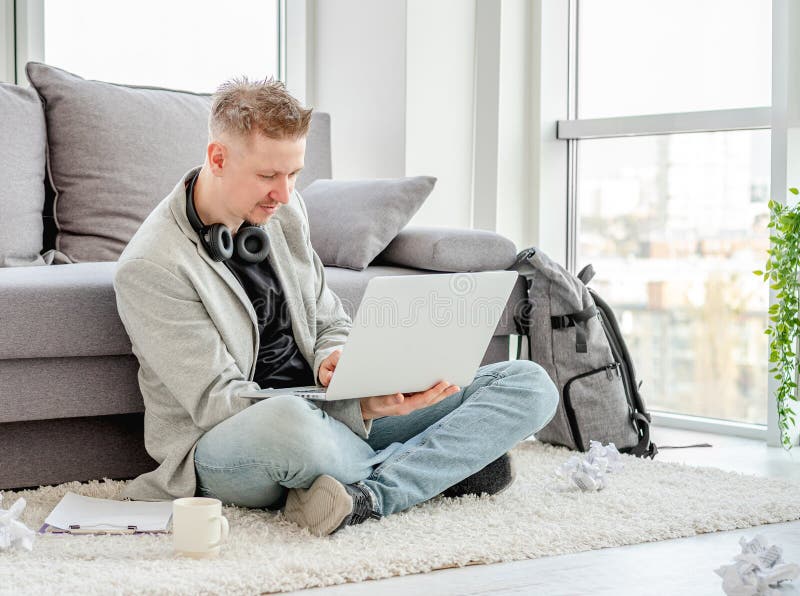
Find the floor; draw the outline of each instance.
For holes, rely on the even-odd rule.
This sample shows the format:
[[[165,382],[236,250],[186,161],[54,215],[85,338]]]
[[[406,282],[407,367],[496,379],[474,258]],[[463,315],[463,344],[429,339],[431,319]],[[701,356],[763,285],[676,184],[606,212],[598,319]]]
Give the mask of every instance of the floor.
[[[785,561],[800,563],[800,521],[670,540],[508,563],[439,570],[428,573],[293,592],[304,596],[431,595],[514,595],[531,594],[554,595],[691,595],[722,594],[721,579],[712,570],[731,561],[740,550],[738,542],[740,535],[752,539],[757,532],[783,548]],[[749,474],[800,479],[800,453],[786,452],[780,447],[767,447],[762,441],[666,428],[651,428],[652,440],[659,446],[710,443],[710,448],[663,449],[656,457],[662,461],[678,461],[693,465],[713,466]],[[779,594],[800,594],[800,578],[781,587]]]

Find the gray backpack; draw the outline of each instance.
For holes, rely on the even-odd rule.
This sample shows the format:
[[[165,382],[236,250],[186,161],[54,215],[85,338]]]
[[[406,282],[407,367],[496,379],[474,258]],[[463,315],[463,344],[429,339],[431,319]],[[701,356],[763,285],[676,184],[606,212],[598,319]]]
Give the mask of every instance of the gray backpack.
[[[561,399],[553,420],[534,435],[538,440],[588,452],[590,439],[606,444],[612,441],[620,452],[653,458],[659,449],[649,439],[650,416],[640,394],[633,364],[612,310],[587,284],[595,274],[590,264],[575,276],[537,249],[531,248],[519,253],[513,267],[527,281],[527,300],[515,308],[514,317],[519,337],[517,358],[521,358],[523,337],[527,338],[526,358],[540,364],[548,373],[560,391]]]

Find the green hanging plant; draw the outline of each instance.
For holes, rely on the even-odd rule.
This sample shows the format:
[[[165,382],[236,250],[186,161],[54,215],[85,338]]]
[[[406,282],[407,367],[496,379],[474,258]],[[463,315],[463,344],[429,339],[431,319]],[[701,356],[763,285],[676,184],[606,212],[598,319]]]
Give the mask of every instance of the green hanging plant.
[[[772,243],[764,271],[753,271],[771,284],[770,288],[777,291],[776,298],[778,302],[769,307],[769,326],[764,332],[770,336],[769,349],[770,372],[779,383],[776,395],[781,442],[786,449],[792,449],[791,438],[788,433],[789,425],[795,422],[791,401],[797,401],[797,391],[796,375],[798,360],[795,347],[800,331],[800,321],[798,317],[800,305],[798,292],[800,288],[798,277],[800,262],[800,202],[792,207],[770,200],[768,204],[770,212],[770,220],[768,227],[773,229],[770,239]],[[798,195],[798,188],[789,188],[790,193]]]

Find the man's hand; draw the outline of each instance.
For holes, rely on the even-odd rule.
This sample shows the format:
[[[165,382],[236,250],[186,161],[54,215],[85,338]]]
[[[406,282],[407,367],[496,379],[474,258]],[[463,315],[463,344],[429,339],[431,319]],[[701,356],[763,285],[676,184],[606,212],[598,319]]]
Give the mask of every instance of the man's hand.
[[[327,387],[329,384],[341,354],[341,350],[337,350],[332,353],[322,361],[318,373],[319,380],[322,385]]]
[[[426,391],[414,393],[401,393],[379,396],[366,397],[360,400],[362,415],[363,420],[385,416],[405,415],[417,410],[433,405],[459,391],[459,387],[446,381],[441,381]]]
[[[414,393],[401,393],[361,398],[360,403],[363,420],[385,416],[405,415],[413,411],[430,406],[452,395],[460,390],[459,386],[452,385],[446,381],[441,381],[426,391]],[[336,350],[324,359],[320,366],[318,374],[320,383],[324,386],[328,386],[330,382],[341,355],[341,350]]]

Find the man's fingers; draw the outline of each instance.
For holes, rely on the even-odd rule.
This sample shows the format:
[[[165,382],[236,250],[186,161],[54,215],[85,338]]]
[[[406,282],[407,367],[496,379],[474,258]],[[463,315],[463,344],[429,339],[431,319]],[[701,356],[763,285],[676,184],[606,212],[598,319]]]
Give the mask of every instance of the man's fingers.
[[[341,352],[337,351],[332,353],[323,360],[322,366],[323,368],[333,370],[336,366],[339,360],[340,354]]]
[[[405,393],[398,393],[381,396],[380,407],[390,415],[396,415],[410,408],[409,412],[420,408],[429,406],[461,390],[457,385],[451,385],[445,381],[438,383],[428,390],[422,392],[403,394]],[[397,406],[400,406],[407,402],[401,410],[396,410]]]
[[[448,396],[460,390],[458,386],[454,385],[450,385],[450,383],[446,381],[441,381],[427,390],[415,393],[404,394],[407,398],[411,398],[416,400],[420,399],[424,401],[435,399],[443,395]]]
[[[460,389],[454,385],[448,385],[441,391],[432,398],[430,400],[428,405],[432,405],[439,402],[456,393]]]
[[[442,381],[425,391],[412,394],[409,397],[416,401],[420,401],[428,405],[431,405],[455,393],[461,389],[457,385],[451,385],[446,381]]]
[[[326,357],[321,365],[319,374],[321,383],[326,386],[329,384],[339,359],[341,352],[337,350]]]
[[[418,394],[423,396],[426,398],[430,398],[438,396],[442,392],[446,389],[449,384],[445,381],[441,381],[436,384],[427,390]]]
[[[459,390],[458,386],[452,385],[446,381],[442,381],[437,384],[426,392],[427,397],[431,397],[435,398],[443,394],[450,395],[458,391]]]

